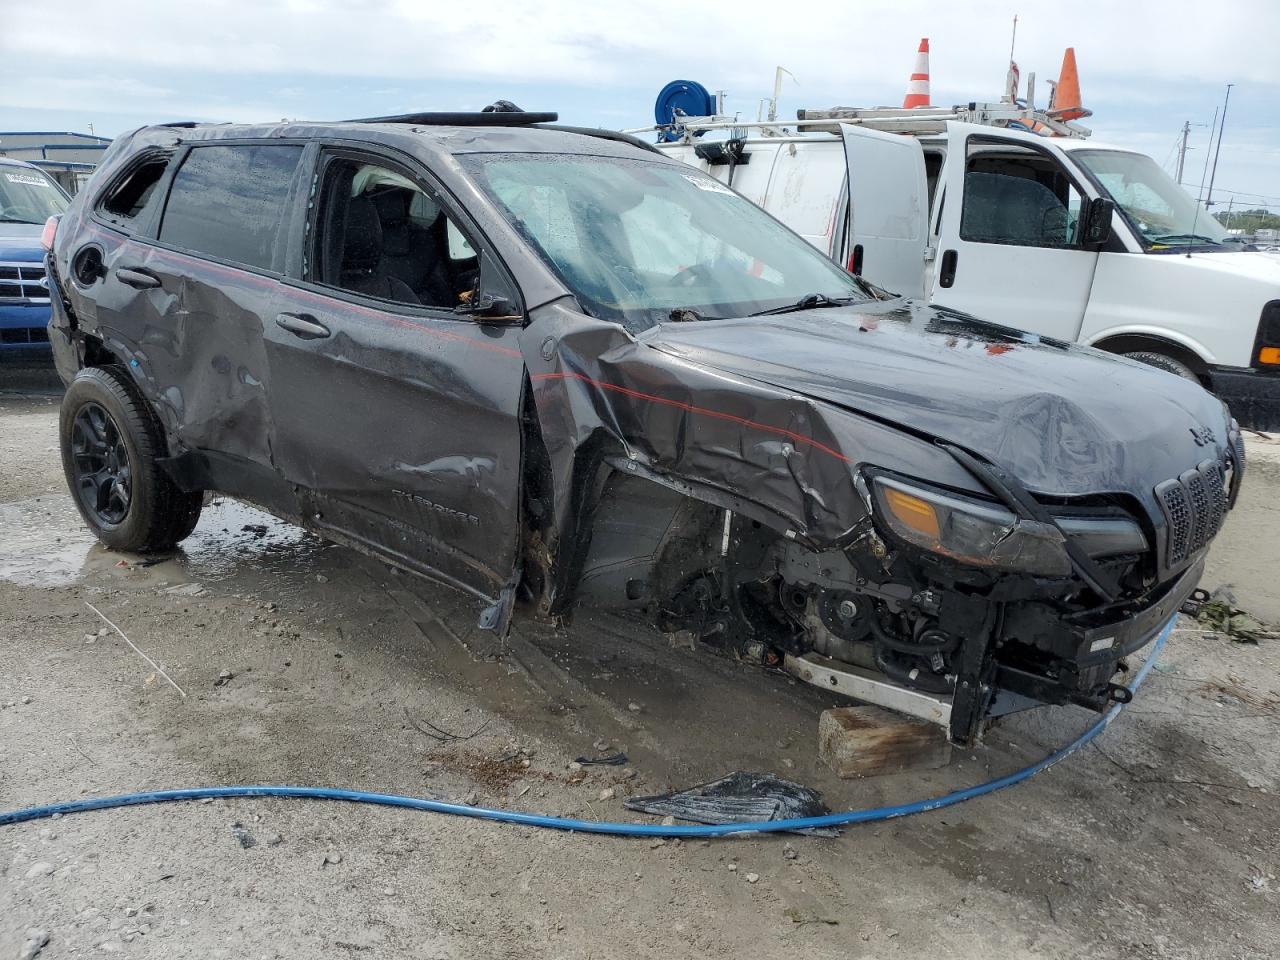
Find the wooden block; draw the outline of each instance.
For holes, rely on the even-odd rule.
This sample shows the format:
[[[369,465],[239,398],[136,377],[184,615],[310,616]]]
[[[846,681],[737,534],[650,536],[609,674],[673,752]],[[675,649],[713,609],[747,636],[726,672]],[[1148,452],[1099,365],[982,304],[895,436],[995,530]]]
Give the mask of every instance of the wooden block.
[[[951,747],[942,728],[934,724],[871,705],[827,709],[820,715],[818,729],[819,757],[842,779],[881,775],[912,769],[936,769],[949,764]]]

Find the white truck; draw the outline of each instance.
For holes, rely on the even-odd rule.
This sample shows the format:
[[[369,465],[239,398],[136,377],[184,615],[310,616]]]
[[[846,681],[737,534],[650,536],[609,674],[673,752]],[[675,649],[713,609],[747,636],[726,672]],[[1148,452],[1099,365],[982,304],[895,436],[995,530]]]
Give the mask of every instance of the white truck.
[[[1246,250],[1148,156],[1084,139],[1046,115],[1005,103],[951,108],[801,110],[799,122],[739,123],[712,118],[684,123],[658,146],[730,185],[858,275],[888,290],[1014,327],[1119,353],[1199,381],[1227,402],[1241,423],[1262,430],[1280,428],[1280,258]],[[1044,136],[1011,128],[1009,124],[1065,132],[1067,136]]]

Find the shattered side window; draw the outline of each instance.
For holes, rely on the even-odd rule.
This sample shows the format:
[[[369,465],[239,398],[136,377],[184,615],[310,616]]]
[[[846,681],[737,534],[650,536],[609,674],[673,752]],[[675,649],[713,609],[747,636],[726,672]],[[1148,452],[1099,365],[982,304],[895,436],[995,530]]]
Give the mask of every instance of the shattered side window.
[[[100,203],[99,210],[104,217],[118,226],[126,228],[139,219],[143,213],[153,208],[158,194],[157,188],[171,159],[169,155],[157,155],[140,163],[110,187]]]
[[[279,237],[288,214],[289,190],[303,150],[300,145],[250,145],[204,145],[192,149],[173,179],[160,228],[158,240],[186,250],[258,268],[278,271],[283,265],[276,263]]]

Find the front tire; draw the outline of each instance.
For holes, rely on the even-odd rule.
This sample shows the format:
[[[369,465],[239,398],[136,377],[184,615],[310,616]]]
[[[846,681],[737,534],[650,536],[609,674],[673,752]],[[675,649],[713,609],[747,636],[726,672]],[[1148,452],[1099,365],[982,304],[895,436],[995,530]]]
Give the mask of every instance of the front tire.
[[[1178,360],[1161,353],[1150,351],[1139,351],[1123,354],[1128,358],[1157,368],[1200,384],[1200,379],[1190,367]]]
[[[65,393],[60,412],[60,442],[64,471],[72,497],[84,520],[101,542],[112,549],[143,553],[168,551],[193,531],[200,513],[203,494],[182,492],[156,463],[165,451],[163,430],[126,373],[115,367],[89,367],[78,372]]]

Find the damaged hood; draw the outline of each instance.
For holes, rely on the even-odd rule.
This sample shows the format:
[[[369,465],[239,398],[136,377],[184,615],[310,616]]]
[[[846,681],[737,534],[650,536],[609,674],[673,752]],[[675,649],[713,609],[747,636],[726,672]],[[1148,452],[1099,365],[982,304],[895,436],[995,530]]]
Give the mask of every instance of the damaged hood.
[[[909,301],[896,301],[749,318],[662,324],[639,337],[646,346],[696,364],[781,388],[929,438],[961,446],[1007,468],[1035,493],[1068,496],[1128,492],[1148,501],[1154,485],[1226,450],[1228,421],[1222,403],[1196,384],[1154,368],[1088,348],[980,321],[970,316]]]

